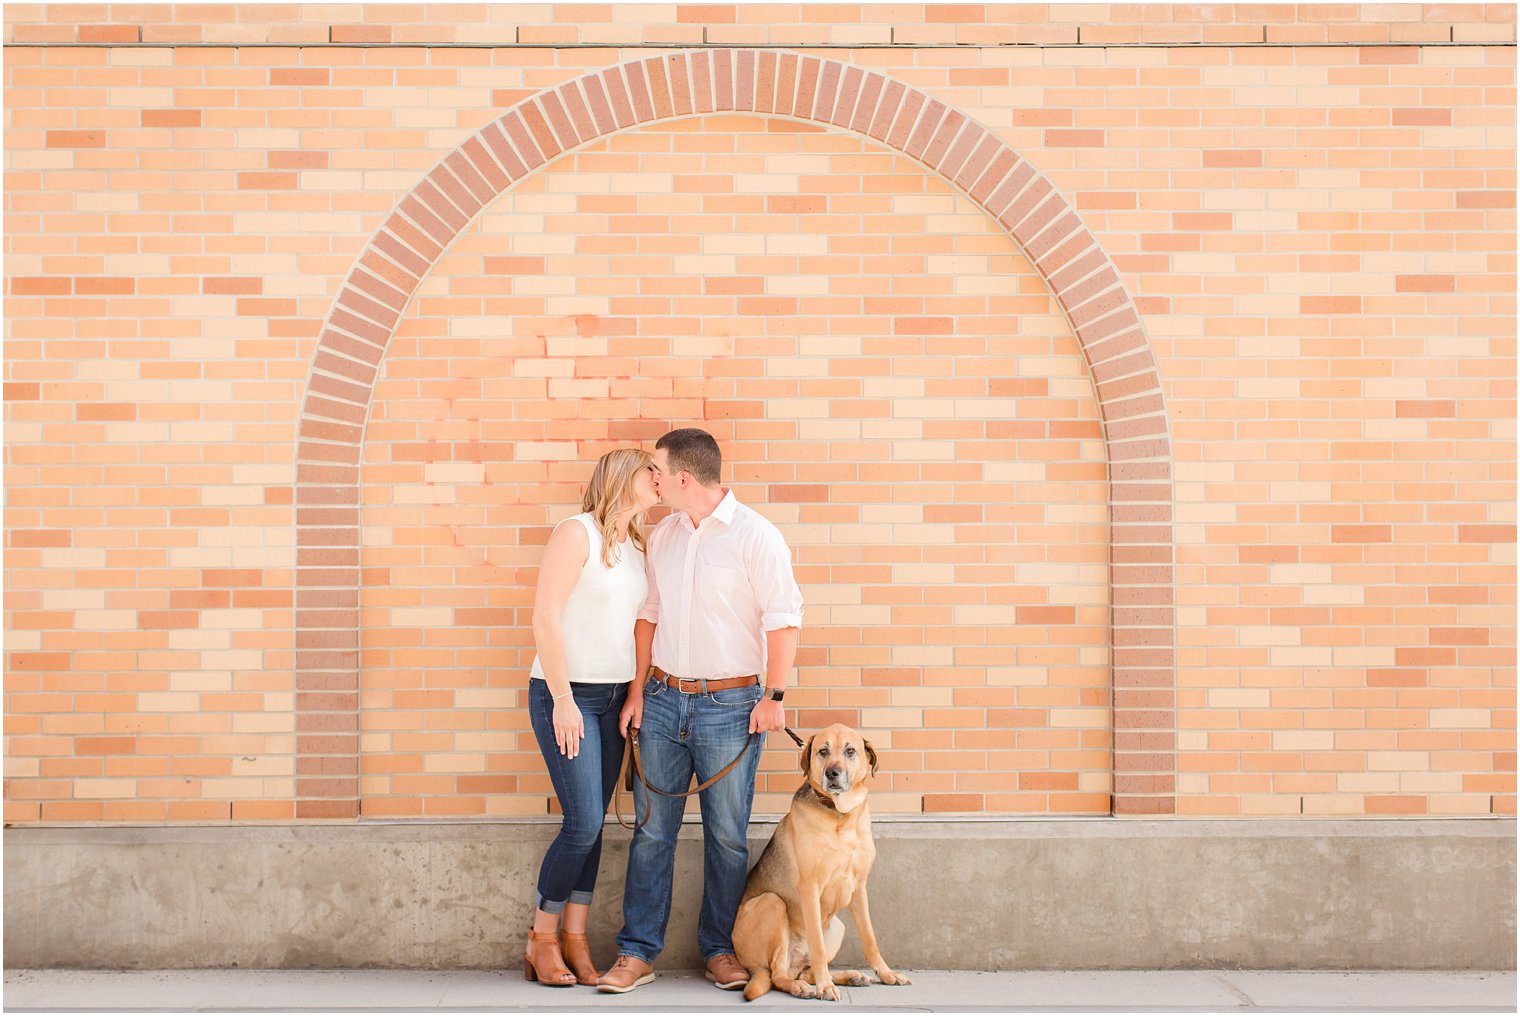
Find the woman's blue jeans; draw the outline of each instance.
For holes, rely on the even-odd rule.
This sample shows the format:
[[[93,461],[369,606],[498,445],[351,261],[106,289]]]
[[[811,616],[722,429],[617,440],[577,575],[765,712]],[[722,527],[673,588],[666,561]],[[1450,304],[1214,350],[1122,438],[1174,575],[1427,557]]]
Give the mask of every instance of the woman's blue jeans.
[[[643,771],[651,786],[672,793],[686,791],[694,774],[700,782],[712,777],[746,748],[751,712],[762,694],[759,684],[703,694],[680,692],[652,679],[645,679],[640,744]],[[699,795],[703,829],[704,880],[697,941],[704,959],[734,951],[731,934],[746,882],[748,863],[747,834],[762,743],[755,743],[729,774]],[[624,895],[624,925],[617,938],[618,952],[652,963],[662,950],[671,906],[676,841],[687,800],[648,794],[636,780],[634,791],[636,815],[650,818],[633,836]]]
[[[561,913],[567,902],[590,904],[596,882],[601,853],[604,818],[619,776],[625,742],[618,729],[618,717],[626,696],[627,685],[572,683],[571,690],[583,717],[584,733],[577,756],[572,760],[561,753],[555,739],[553,724],[553,699],[545,680],[530,679],[529,708],[532,725],[564,817],[560,831],[543,858],[538,881],[538,908],[547,913]]]

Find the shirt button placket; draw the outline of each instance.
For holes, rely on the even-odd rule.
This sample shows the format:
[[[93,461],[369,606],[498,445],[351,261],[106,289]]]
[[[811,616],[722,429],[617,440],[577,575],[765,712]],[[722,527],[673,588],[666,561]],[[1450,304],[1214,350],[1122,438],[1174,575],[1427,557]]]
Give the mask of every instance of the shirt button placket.
[[[692,654],[691,637],[693,602],[695,598],[695,562],[698,543],[701,537],[701,528],[696,528],[687,541],[685,558],[683,564],[682,593],[678,644],[679,676],[688,678],[692,676]]]

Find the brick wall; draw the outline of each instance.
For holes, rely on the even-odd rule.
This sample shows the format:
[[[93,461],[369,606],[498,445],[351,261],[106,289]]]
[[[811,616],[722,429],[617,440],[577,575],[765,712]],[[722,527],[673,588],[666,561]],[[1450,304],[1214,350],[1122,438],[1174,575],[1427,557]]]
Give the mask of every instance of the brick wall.
[[[736,491],[784,529],[809,603],[794,697],[803,727],[844,717],[884,749],[877,809],[888,812],[1279,814],[1514,812],[1514,7],[1030,8],[876,7],[45,7],[6,6],[6,813],[8,822],[240,820],[367,816],[544,814],[550,795],[520,704],[531,647],[528,610],[539,549],[599,451],[698,421],[724,441]],[[778,738],[765,757],[758,811],[779,811],[795,782],[795,753]],[[629,93],[629,126],[603,131],[593,88],[609,67]],[[535,168],[510,158],[564,148]]]

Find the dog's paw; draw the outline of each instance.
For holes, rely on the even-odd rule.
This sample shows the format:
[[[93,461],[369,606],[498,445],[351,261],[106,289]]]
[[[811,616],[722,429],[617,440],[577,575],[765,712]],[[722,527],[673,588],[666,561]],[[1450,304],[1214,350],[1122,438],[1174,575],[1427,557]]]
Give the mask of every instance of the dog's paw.
[[[816,997],[828,1001],[839,1001],[839,994],[837,988],[833,983],[828,983],[816,986]]]
[[[836,972],[836,983],[842,983],[848,986],[863,986],[871,983],[870,978],[858,971],[850,971]]]
[[[810,985],[800,980],[794,980],[788,990],[793,997],[804,999],[816,998],[816,992],[812,985]]]
[[[912,983],[910,978],[907,976],[889,969],[885,969],[877,972],[882,984],[887,985],[908,985]]]

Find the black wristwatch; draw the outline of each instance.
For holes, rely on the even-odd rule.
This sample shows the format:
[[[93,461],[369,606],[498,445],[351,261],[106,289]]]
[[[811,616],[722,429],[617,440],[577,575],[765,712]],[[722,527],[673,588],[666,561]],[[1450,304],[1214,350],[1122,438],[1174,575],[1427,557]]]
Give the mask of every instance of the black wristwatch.
[[[785,689],[778,689],[766,688],[767,696],[770,700],[780,702],[784,700]]]

